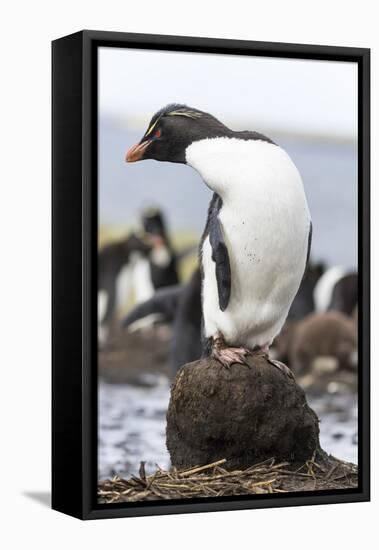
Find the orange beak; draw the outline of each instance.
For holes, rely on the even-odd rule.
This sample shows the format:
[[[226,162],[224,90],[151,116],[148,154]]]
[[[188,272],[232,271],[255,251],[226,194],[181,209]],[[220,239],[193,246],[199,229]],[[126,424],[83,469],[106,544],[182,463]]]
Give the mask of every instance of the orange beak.
[[[148,140],[141,143],[137,144],[133,146],[127,151],[125,159],[126,162],[135,162],[142,159],[143,158],[143,154],[146,149],[150,144],[152,140]]]

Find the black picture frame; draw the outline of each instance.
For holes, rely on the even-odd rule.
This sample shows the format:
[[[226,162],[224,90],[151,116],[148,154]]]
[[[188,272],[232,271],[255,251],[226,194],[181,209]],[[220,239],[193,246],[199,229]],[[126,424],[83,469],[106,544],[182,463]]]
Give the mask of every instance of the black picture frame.
[[[367,501],[370,497],[370,50],[362,48],[277,43],[94,31],[86,30],[55,40],[52,44],[52,112],[53,160],[52,177],[53,185],[52,208],[53,214],[52,369],[52,508],[81,519],[87,519],[274,507]],[[98,504],[96,499],[97,481],[97,162],[97,50],[99,46],[122,47],[172,51],[214,53],[357,62],[358,66],[358,164],[359,198],[358,202],[359,284],[359,451],[359,485],[357,489],[257,496],[125,504]]]

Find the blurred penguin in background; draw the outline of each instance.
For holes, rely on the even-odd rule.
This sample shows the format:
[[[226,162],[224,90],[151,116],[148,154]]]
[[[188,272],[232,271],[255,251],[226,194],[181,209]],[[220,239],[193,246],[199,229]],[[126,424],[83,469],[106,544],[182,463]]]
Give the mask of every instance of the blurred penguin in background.
[[[168,362],[172,377],[182,365],[200,359],[202,352],[201,325],[202,314],[201,307],[201,280],[200,269],[196,268],[189,280],[184,284],[180,284],[160,289],[148,300],[134,307],[123,320],[122,326],[130,332],[149,326],[154,322],[170,324],[172,328],[172,336]]]
[[[300,320],[315,310],[314,290],[318,282],[325,271],[325,267],[323,263],[314,263],[310,260],[307,266],[301,283],[298,291],[293,301],[288,314],[287,321],[296,321]]]
[[[303,374],[310,371],[320,374],[330,374],[340,369],[355,370],[357,366],[357,325],[355,319],[339,311],[329,311],[325,313],[317,313],[309,315],[295,327],[289,346],[289,357],[291,365],[295,372]]]
[[[142,230],[145,240],[149,242],[151,246],[151,252],[148,258],[140,258],[140,261],[136,264],[134,272],[134,281],[136,289],[136,301],[139,303],[150,298],[156,290],[165,287],[178,284],[179,280],[177,266],[177,258],[172,246],[168,235],[167,226],[163,212],[154,206],[143,210],[141,217]]]
[[[99,252],[98,257],[98,331],[99,343],[103,344],[106,340],[109,326],[121,301],[124,296],[124,292],[121,288],[126,276],[130,278],[133,263],[140,258],[147,257],[151,250],[151,246],[146,242],[135,235],[136,234],[132,234],[123,239],[104,246]]]
[[[307,266],[301,283],[298,291],[292,303],[285,323],[281,331],[275,339],[273,343],[272,353],[277,358],[285,363],[289,361],[288,352],[294,329],[297,323],[315,311],[315,307],[314,290],[320,278],[326,269],[322,261],[317,263],[310,261]]]
[[[284,361],[296,361],[295,370],[307,369],[310,361],[304,357],[328,356],[334,358],[326,363],[330,365],[347,365],[356,366],[357,359],[356,344],[351,336],[351,322],[346,318],[351,318],[356,310],[358,302],[358,274],[341,266],[335,266],[325,269],[322,263],[310,265],[305,275],[299,290],[292,305],[285,325],[275,341],[275,350],[277,357]],[[321,343],[323,331],[331,329],[325,341],[328,341],[327,350],[322,347]],[[340,351],[343,347],[348,347],[349,360],[345,358],[345,353]],[[347,346],[338,342],[342,334],[344,339],[350,342]],[[337,341],[333,346],[331,335],[336,336]],[[339,315],[328,315],[334,311]]]
[[[109,325],[118,309],[127,302],[130,295],[133,290],[133,300],[137,307],[128,318],[133,319],[130,323],[140,320],[137,324],[133,325],[133,329],[147,327],[157,320],[162,320],[170,316],[169,310],[173,308],[173,299],[176,303],[176,293],[180,294],[179,286],[178,263],[197,248],[191,245],[177,254],[174,250],[169,237],[166,220],[162,211],[156,207],[150,207],[143,210],[141,214],[139,231],[128,239],[105,246],[99,253],[99,297],[98,301],[99,317],[99,340],[104,343],[106,339]],[[171,289],[178,284],[178,289],[166,292],[166,288]],[[143,313],[154,309],[154,314]],[[162,303],[164,311],[158,313]]]
[[[317,312],[334,311],[339,311],[351,316],[358,301],[358,273],[354,271],[349,270],[342,266],[333,266],[324,272],[316,284],[314,292],[315,308]]]

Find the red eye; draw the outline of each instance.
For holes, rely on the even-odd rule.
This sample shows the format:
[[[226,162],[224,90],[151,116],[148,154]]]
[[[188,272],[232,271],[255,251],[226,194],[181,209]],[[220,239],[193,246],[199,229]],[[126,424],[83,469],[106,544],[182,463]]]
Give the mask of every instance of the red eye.
[[[158,138],[162,137],[161,136],[161,131],[159,128],[155,133],[155,137]]]

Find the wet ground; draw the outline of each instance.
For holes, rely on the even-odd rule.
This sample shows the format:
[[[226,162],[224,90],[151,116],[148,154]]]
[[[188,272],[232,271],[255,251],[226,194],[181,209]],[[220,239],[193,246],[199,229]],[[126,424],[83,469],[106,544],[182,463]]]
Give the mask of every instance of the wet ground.
[[[149,375],[145,387],[128,384],[111,384],[103,381],[99,381],[99,478],[103,479],[116,474],[123,477],[138,473],[140,461],[146,461],[146,472],[151,472],[156,469],[156,464],[163,468],[171,466],[165,444],[166,411],[169,399],[169,380],[164,376]],[[321,445],[325,451],[347,461],[357,463],[358,448],[357,441],[357,397],[351,394],[341,395],[327,394],[321,397],[308,396],[308,401],[320,418]]]
[[[169,381],[165,376],[156,377],[156,384],[152,387],[138,387],[126,384],[111,384],[104,382],[99,382],[99,479],[116,475],[127,477],[138,472],[140,461],[146,461],[146,471],[149,472],[155,469],[157,464],[163,468],[169,467],[170,462],[169,457],[165,444],[165,436],[166,414],[169,398]]]

